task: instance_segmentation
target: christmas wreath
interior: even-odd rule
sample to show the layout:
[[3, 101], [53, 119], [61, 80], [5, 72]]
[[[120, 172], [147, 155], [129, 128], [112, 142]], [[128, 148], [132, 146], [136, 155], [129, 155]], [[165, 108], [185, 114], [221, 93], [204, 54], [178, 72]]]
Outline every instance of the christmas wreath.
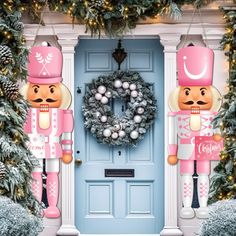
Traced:
[[[100, 76], [88, 85], [84, 98], [83, 112], [85, 121], [85, 125], [97, 139], [97, 142], [112, 145], [135, 145], [142, 139], [149, 128], [154, 121], [156, 110], [156, 101], [152, 92], [150, 89], [150, 84], [144, 82], [144, 81], [138, 72], [127, 72], [117, 71], [112, 74]], [[119, 98], [125, 101], [127, 108], [124, 112], [123, 116], [113, 114], [111, 103], [112, 98], [114, 99]]]

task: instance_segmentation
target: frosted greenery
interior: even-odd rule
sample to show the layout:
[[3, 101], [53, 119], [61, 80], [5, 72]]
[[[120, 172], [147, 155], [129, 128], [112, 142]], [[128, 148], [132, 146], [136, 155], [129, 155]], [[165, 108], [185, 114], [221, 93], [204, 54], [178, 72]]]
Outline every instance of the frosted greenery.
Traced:
[[39, 232], [43, 230], [42, 222], [38, 220], [39, 219], [35, 216], [31, 214], [24, 208], [19, 204], [14, 202], [8, 198], [6, 197], [0, 196], [0, 235], [3, 236], [37, 236]]
[[[131, 145], [135, 146], [140, 140], [142, 140], [145, 134], [153, 123], [156, 115], [156, 101], [149, 84], [145, 82], [138, 72], [124, 71], [118, 71], [107, 75], [102, 75], [92, 81], [88, 86], [84, 99], [83, 111], [85, 123], [85, 127], [89, 129], [92, 134], [96, 137], [98, 142], [111, 145]], [[127, 106], [126, 110], [124, 110], [124, 115], [119, 116], [113, 113], [111, 106], [111, 99], [121, 99], [126, 102]], [[109, 103], [103, 105], [100, 100], [96, 100], [96, 95], [100, 86], [105, 86], [107, 92], [111, 94]], [[111, 135], [107, 138], [103, 132], [110, 129]], [[117, 89], [114, 85], [116, 81], [120, 81], [121, 85]], [[132, 132], [136, 132], [137, 138], [133, 139], [132, 136]], [[107, 121], [103, 122], [101, 120], [103, 116], [107, 116]], [[141, 121], [135, 123], [135, 116], [141, 119]], [[128, 83], [128, 88], [125, 89], [121, 86]], [[136, 88], [132, 91], [129, 87], [133, 85]], [[132, 96], [132, 92], [137, 93], [135, 97]], [[119, 135], [121, 130], [124, 134], [124, 136]], [[112, 135], [117, 133], [117, 137], [113, 138]], [[139, 113], [139, 109], [141, 109], [141, 113]], [[106, 98], [106, 92], [104, 97]]]
[[23, 27], [23, 23], [20, 21], [21, 17], [21, 13], [17, 11], [10, 13], [3, 8], [1, 2], [0, 11], [0, 88], [0, 162], [3, 163], [6, 174], [5, 178], [0, 178], [0, 235], [5, 236], [12, 236], [16, 235], [23, 236], [30, 236], [38, 235], [38, 232], [42, 230], [41, 206], [35, 198], [31, 190], [31, 184], [32, 182], [31, 173], [37, 162], [28, 149], [27, 146], [28, 137], [24, 132], [24, 125], [26, 118], [29, 105], [18, 92], [17, 81], [26, 79], [27, 73], [26, 66], [28, 51], [24, 44]]
[[202, 223], [198, 236], [235, 236], [236, 230], [236, 200], [223, 200], [225, 201], [220, 201], [211, 205], [209, 208], [209, 218]]

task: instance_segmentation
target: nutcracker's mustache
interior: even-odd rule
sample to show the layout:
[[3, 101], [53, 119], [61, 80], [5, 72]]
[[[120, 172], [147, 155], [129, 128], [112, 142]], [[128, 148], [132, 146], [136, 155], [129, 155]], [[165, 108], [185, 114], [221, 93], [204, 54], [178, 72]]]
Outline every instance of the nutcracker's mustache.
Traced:
[[[192, 105], [195, 103], [192, 101], [188, 101], [182, 104], [188, 105]], [[201, 101], [197, 101], [197, 104], [200, 105], [205, 105], [208, 103]]]
[[39, 103], [43, 101], [43, 99], [39, 98], [38, 99], [32, 100], [30, 101], [34, 102]]
[[183, 104], [187, 105], [193, 105], [195, 103], [192, 101], [188, 101]]
[[[38, 98], [34, 100], [30, 100], [33, 102], [39, 103], [43, 102], [43, 99], [39, 98]], [[58, 101], [51, 98], [47, 98], [46, 101], [46, 102], [51, 103]]]
[[197, 104], [200, 105], [206, 105], [207, 103], [202, 101], [198, 101]]

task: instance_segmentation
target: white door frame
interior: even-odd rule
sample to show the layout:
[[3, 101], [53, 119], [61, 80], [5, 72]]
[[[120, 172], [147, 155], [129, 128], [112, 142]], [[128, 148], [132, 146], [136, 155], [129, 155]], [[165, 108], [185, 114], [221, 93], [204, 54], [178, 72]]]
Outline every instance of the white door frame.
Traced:
[[[169, 110], [168, 105], [168, 96], [170, 91], [176, 87], [176, 55], [177, 47], [180, 42], [181, 36], [186, 34], [189, 24], [143, 24], [137, 26], [131, 33], [126, 35], [127, 38], [160, 38], [160, 41], [164, 48], [164, 93], [164, 114], [167, 114]], [[63, 55], [63, 81], [68, 87], [73, 94], [74, 92], [74, 59], [75, 47], [79, 41], [79, 38], [90, 38], [90, 35], [84, 33], [85, 29], [84, 25], [74, 25], [73, 28], [71, 24], [55, 24], [54, 29], [58, 38], [58, 42], [61, 47]], [[56, 233], [59, 235], [79, 235], [79, 229], [77, 230], [75, 226], [75, 191], [74, 168], [74, 161], [69, 165], [62, 165], [61, 173], [62, 177], [61, 199], [62, 203], [62, 212], [60, 230]], [[165, 159], [164, 191], [165, 207], [164, 213], [165, 215], [165, 225], [160, 235], [170, 236], [173, 235], [184, 235], [178, 226], [178, 219], [177, 215], [178, 211], [178, 187], [177, 178], [178, 180], [177, 166], [170, 166]], [[224, 24], [205, 24], [205, 25], [209, 47], [215, 49], [219, 47], [219, 42], [224, 32]], [[37, 28], [37, 24], [25, 24], [24, 34], [28, 45], [31, 46], [34, 40]], [[40, 36], [45, 36], [52, 35], [52, 30], [51, 26], [40, 27], [38, 34]], [[191, 30], [191, 35], [202, 35], [202, 29], [201, 24], [193, 24]], [[167, 135], [165, 135], [165, 158], [167, 157], [167, 147], [168, 143], [167, 139]], [[168, 134], [167, 115], [165, 118], [165, 134]], [[75, 110], [74, 103], [74, 96], [72, 96], [71, 110]], [[106, 38], [104, 35], [102, 38]]]

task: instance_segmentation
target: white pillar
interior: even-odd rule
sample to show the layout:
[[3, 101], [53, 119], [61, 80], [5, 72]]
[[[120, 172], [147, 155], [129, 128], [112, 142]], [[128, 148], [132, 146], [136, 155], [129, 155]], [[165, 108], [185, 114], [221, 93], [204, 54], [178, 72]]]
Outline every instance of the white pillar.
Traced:
[[[178, 185], [177, 181], [178, 177], [177, 169], [177, 165], [169, 165], [167, 161], [168, 154], [167, 149], [168, 151], [168, 137], [169, 136], [165, 135], [165, 148], [164, 152], [165, 156], [164, 155], [165, 161], [165, 167], [164, 174], [165, 172], [164, 181], [164, 191], [165, 207], [164, 205], [165, 211], [165, 225], [163, 229], [160, 234], [164, 236], [174, 236], [183, 235], [177, 224], [178, 216], [178, 198], [177, 200], [178, 191], [177, 187]], [[165, 92], [164, 98], [165, 104], [164, 102], [165, 125], [165, 134], [168, 134], [168, 128], [167, 115], [169, 110], [168, 103], [168, 98], [171, 90], [173, 90], [176, 86], [176, 78], [177, 80], [176, 74], [177, 70], [176, 69], [176, 52], [177, 52], [176, 48], [180, 41], [180, 34], [160, 34], [160, 41], [164, 48], [164, 94]]]
[[[57, 233], [57, 235], [64, 235], [77, 236], [79, 233], [75, 226], [75, 184], [74, 163], [74, 159], [70, 164], [66, 164], [62, 163], [61, 168], [61, 199], [62, 203], [61, 210], [62, 223], [60, 228]], [[77, 36], [73, 34], [74, 35], [63, 35], [57, 34], [58, 38], [59, 38], [58, 42], [61, 46], [62, 51], [63, 55], [63, 72], [62, 70], [63, 83], [68, 87], [72, 94], [72, 102], [70, 107], [74, 112], [74, 94], [73, 96], [74, 90], [74, 57], [75, 49], [74, 49], [78, 42]], [[72, 135], [72, 140], [74, 140], [74, 131]]]

